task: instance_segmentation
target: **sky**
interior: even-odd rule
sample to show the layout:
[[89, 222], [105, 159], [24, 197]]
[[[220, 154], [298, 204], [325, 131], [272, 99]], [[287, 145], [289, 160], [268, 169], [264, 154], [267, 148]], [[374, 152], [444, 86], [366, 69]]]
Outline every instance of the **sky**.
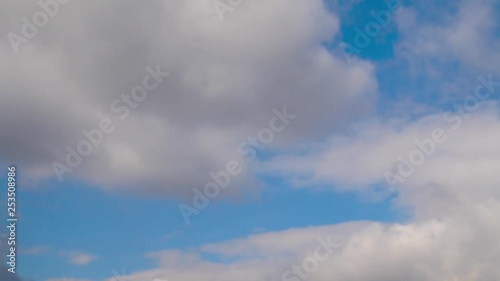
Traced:
[[7, 167], [16, 166], [17, 239], [15, 273], [9, 272], [7, 239], [0, 239], [0, 281], [190, 281], [194, 280], [373, 281], [500, 281], [500, 149], [500, 2], [492, 0], [307, 0], [216, 0], [124, 1], [43, 0], [0, 2], [0, 154], [1, 174], [0, 213], [4, 221], [0, 238], [7, 236]]

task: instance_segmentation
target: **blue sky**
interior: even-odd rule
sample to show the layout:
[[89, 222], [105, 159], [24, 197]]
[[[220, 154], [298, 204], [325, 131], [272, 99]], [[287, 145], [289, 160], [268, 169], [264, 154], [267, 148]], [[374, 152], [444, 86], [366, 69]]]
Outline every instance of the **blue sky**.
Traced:
[[[498, 247], [500, 196], [497, 190], [500, 157], [498, 153], [500, 56], [499, 4], [493, 1], [360, 1], [246, 1], [230, 5], [223, 1], [174, 1], [167, 3], [140, 4], [127, 1], [94, 5], [75, 0], [67, 4], [55, 4], [58, 8], [48, 24], [40, 27], [29, 41], [17, 19], [42, 9], [34, 4], [0, 4], [3, 10], [13, 10], [12, 20], [0, 21], [4, 34], [16, 32], [26, 37], [24, 43], [14, 43], [11, 36], [2, 39], [0, 51], [9, 70], [0, 81], [0, 89], [9, 107], [0, 105], [3, 132], [9, 132], [0, 154], [2, 166], [17, 164], [20, 180], [17, 197], [19, 212], [17, 275], [4, 275], [11, 280], [57, 281], [216, 280], [306, 280], [299, 276], [285, 278], [288, 267], [310, 257], [317, 240], [331, 234], [342, 246], [330, 254], [327, 262], [310, 272], [310, 280], [425, 280], [491, 280], [500, 276]], [[205, 208], [194, 207], [194, 195], [212, 180], [208, 172], [225, 170], [232, 160], [242, 168]], [[68, 146], [78, 152], [83, 130], [94, 132], [101, 127], [101, 139], [91, 144], [93, 151], [74, 167], [68, 164]], [[365, 48], [358, 45], [359, 31], [374, 23], [373, 12], [391, 16]], [[238, 146], [250, 136], [262, 136], [269, 131], [273, 136], [249, 161]], [[403, 175], [401, 163], [416, 163], [414, 155], [422, 155], [410, 175]], [[342, 44], [358, 47], [359, 53], [347, 61]], [[181, 203], [198, 211], [186, 221], [180, 210]], [[103, 119], [117, 126], [111, 134], [102, 130]], [[7, 194], [0, 194], [0, 207], [6, 210]], [[389, 173], [402, 180], [395, 186], [387, 179]], [[134, 90], [143, 87], [143, 99], [134, 98]], [[55, 162], [68, 169], [62, 173], [54, 168]], [[133, 106], [123, 96], [132, 92]], [[294, 116], [285, 121], [282, 117], [287, 110]], [[387, 12], [390, 4], [399, 7], [396, 12]], [[275, 129], [273, 124], [282, 124], [282, 130]]]
[[[303, 190], [285, 190], [285, 184], [279, 181], [272, 182], [278, 189], [263, 193], [258, 201], [241, 204], [221, 202], [209, 207], [188, 226], [184, 224], [174, 200], [164, 199], [139, 198], [134, 196], [114, 196], [99, 190], [94, 186], [90, 186], [79, 183], [62, 185], [54, 182], [54, 187], [46, 190], [21, 192], [18, 197], [25, 205], [21, 214], [23, 223], [19, 235], [22, 249], [31, 249], [41, 246], [48, 246], [42, 253], [34, 255], [23, 255], [19, 266], [27, 276], [40, 276], [41, 280], [57, 275], [79, 278], [91, 278], [99, 280], [110, 276], [112, 268], [121, 271], [122, 266], [129, 272], [145, 270], [153, 266], [153, 262], [143, 257], [147, 253], [159, 249], [187, 249], [208, 243], [228, 240], [256, 233], [312, 226], [325, 225], [358, 220], [373, 220], [387, 222], [404, 221], [406, 216], [391, 206], [390, 197], [377, 202], [348, 193], [334, 193], [322, 190], [312, 192]], [[99, 257], [96, 261], [83, 266], [68, 264], [67, 257], [59, 255], [63, 251], [78, 251], [89, 252]]]

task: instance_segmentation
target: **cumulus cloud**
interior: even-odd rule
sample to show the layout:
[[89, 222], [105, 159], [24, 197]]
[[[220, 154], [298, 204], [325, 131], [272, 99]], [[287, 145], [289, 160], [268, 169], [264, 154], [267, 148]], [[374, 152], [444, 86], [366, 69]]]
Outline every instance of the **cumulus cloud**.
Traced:
[[[20, 46], [20, 54], [13, 56], [9, 41], [2, 42], [0, 51], [4, 56], [0, 89], [5, 97], [0, 108], [0, 118], [16, 120], [16, 124], [7, 122], [3, 129], [11, 134], [1, 143], [0, 158], [7, 162], [17, 161], [33, 180], [55, 177], [50, 164], [54, 161], [65, 162], [66, 146], [74, 147], [84, 137], [80, 131], [95, 129], [103, 117], [112, 118], [116, 127], [82, 164], [63, 177], [82, 179], [107, 189], [140, 187], [151, 192], [176, 196], [190, 194], [191, 188], [201, 186], [209, 180], [208, 172], [221, 170], [231, 159], [246, 163], [236, 149], [242, 141], [268, 124], [273, 108], [286, 106], [300, 118], [267, 148], [271, 149], [324, 135], [327, 130], [345, 127], [347, 122], [370, 112], [376, 96], [377, 86], [372, 65], [364, 62], [350, 65], [330, 54], [321, 44], [339, 33], [338, 17], [326, 11], [322, 1], [247, 1], [225, 21], [221, 22], [210, 1], [184, 1], [153, 2], [113, 1], [99, 4], [73, 1], [61, 7], [60, 12], [28, 44]], [[114, 100], [141, 83], [147, 66], [157, 66], [171, 74], [122, 122], [109, 108]], [[1, 28], [3, 32], [21, 32], [21, 16], [30, 17], [37, 9], [36, 3], [5, 3], [1, 13], [6, 13]], [[242, 186], [251, 182], [251, 175], [244, 173], [239, 177]], [[345, 110], [354, 107], [359, 110]]]
[[[395, 193], [394, 205], [409, 209], [412, 215], [410, 221], [398, 223], [359, 222], [265, 233], [228, 241], [203, 245], [192, 250], [168, 250], [151, 253], [147, 256], [157, 260], [157, 269], [134, 273], [128, 276], [132, 281], [157, 278], [183, 280], [211, 279], [224, 280], [311, 280], [315, 281], [332, 280], [393, 280], [460, 281], [493, 280], [500, 275], [497, 265], [500, 261], [500, 225], [497, 218], [500, 211], [499, 175], [500, 157], [496, 148], [500, 140], [500, 110], [497, 101], [486, 101], [475, 105], [460, 103], [462, 110], [441, 112], [435, 109], [417, 119], [371, 119], [354, 127], [350, 133], [334, 135], [330, 140], [299, 153], [278, 156], [262, 162], [262, 172], [280, 174], [294, 186], [304, 188], [327, 184], [336, 190], [366, 192], [381, 185]], [[418, 149], [425, 155], [424, 164], [415, 165], [415, 171], [392, 189], [386, 178], [387, 170], [395, 173], [401, 162], [400, 157], [408, 159]], [[314, 256], [317, 239], [329, 235], [339, 246], [314, 270], [306, 270], [305, 259]], [[437, 137], [440, 141], [424, 148], [421, 144]]]
[[[320, 268], [310, 280], [397, 280], [484, 280], [495, 279], [500, 273], [495, 265], [500, 261], [500, 225], [498, 221], [500, 206], [499, 179], [500, 155], [495, 147], [500, 140], [500, 111], [497, 102], [485, 102], [475, 111], [462, 115], [450, 112], [428, 115], [416, 120], [394, 120], [374, 121], [359, 126], [350, 137], [340, 136], [332, 138], [328, 145], [323, 145], [307, 154], [277, 157], [265, 165], [274, 173], [280, 173], [296, 187], [312, 187], [318, 184], [329, 185], [336, 190], [365, 192], [385, 187], [387, 192], [395, 192], [394, 204], [410, 211], [412, 220], [404, 224], [372, 224], [365, 229], [354, 233], [348, 239], [347, 246], [324, 267]], [[388, 170], [396, 175], [402, 159], [408, 160], [414, 151], [421, 151], [425, 158], [422, 164], [414, 165], [414, 171], [392, 189], [386, 177]], [[416, 143], [431, 139], [436, 129], [441, 131], [442, 142], [423, 148]]]
[[[332, 226], [316, 227], [261, 234], [237, 240], [202, 246], [189, 252], [173, 250], [152, 253], [148, 256], [157, 259], [158, 268], [152, 270], [139, 272], [126, 276], [128, 280], [138, 281], [159, 278], [166, 280], [234, 280], [238, 281], [257, 280], [311, 280], [315, 281], [334, 280], [427, 280], [431, 281], [454, 280], [488, 280], [499, 275], [496, 264], [500, 261], [499, 242], [493, 238], [498, 235], [500, 230], [492, 215], [500, 209], [497, 203], [492, 210], [470, 208], [467, 217], [461, 217], [466, 213], [461, 213], [443, 220], [426, 220], [405, 224], [384, 224], [368, 222], [349, 223]], [[318, 239], [327, 240], [328, 236], [341, 246], [333, 250], [326, 260], [321, 262], [314, 271], [304, 269], [304, 260], [314, 256], [314, 251], [318, 246]], [[215, 254], [219, 262], [202, 258], [204, 254]], [[293, 274], [293, 266], [302, 267], [301, 271]], [[325, 256], [327, 249], [323, 248], [321, 255]], [[300, 274], [308, 276], [301, 279]]]
[[[500, 125], [498, 105], [494, 103], [485, 103], [477, 106], [483, 109], [463, 114], [446, 112], [426, 116], [420, 119], [407, 122], [400, 120], [374, 121], [364, 125], [351, 137], [340, 136], [332, 138], [331, 142], [304, 156], [280, 156], [266, 163], [267, 172], [282, 174], [296, 186], [313, 186], [319, 183], [328, 183], [340, 190], [365, 190], [379, 184], [389, 187], [394, 183], [398, 191], [411, 193], [411, 198], [418, 198], [422, 189], [433, 187], [455, 193], [459, 193], [469, 198], [485, 199], [493, 195], [500, 195], [495, 187], [500, 183], [496, 176], [499, 172], [500, 155], [495, 147], [500, 138], [499, 131]], [[402, 181], [395, 181], [386, 175], [388, 171], [393, 175], [399, 175], [399, 169], [406, 161], [414, 167], [412, 174], [401, 173]], [[439, 142], [430, 143], [437, 131], [441, 132]]]
[[[462, 281], [494, 280], [500, 273], [497, 265], [500, 261], [500, 225], [497, 218], [500, 211], [499, 175], [500, 157], [496, 148], [500, 140], [500, 111], [497, 102], [483, 102], [465, 115], [455, 112], [432, 113], [415, 120], [390, 119], [386, 120], [372, 120], [355, 128], [349, 136], [338, 136], [306, 153], [277, 157], [263, 164], [268, 171], [281, 174], [296, 186], [311, 187], [317, 183], [328, 184], [338, 190], [365, 192], [377, 184], [387, 185], [385, 173], [398, 167], [400, 155], [406, 157], [419, 148], [414, 140], [432, 139], [436, 130], [442, 130], [441, 140], [411, 176], [396, 186], [394, 204], [410, 210], [412, 214], [410, 221], [399, 223], [353, 222], [328, 226], [299, 228], [253, 235], [234, 240], [207, 244], [188, 250], [165, 250], [146, 255], [156, 260], [157, 268], [131, 274], [127, 278], [134, 281], [161, 278], [167, 280], [294, 280], [324, 281], [329, 280], [371, 280], [375, 281], [390, 280]], [[313, 256], [319, 239], [328, 237], [338, 245], [313, 271], [304, 261]]]

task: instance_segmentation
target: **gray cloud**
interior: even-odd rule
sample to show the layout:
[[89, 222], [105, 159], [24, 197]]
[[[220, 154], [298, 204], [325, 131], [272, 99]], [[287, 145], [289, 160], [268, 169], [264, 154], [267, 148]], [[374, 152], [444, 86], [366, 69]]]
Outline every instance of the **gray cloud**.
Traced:
[[[248, 1], [222, 23], [209, 2], [192, 0], [163, 2], [107, 1], [98, 4], [72, 0], [60, 9], [59, 13], [14, 55], [7, 37], [2, 38], [0, 53], [4, 55], [0, 92], [4, 96], [0, 111], [3, 132], [9, 132], [0, 145], [0, 160], [7, 162], [17, 162], [31, 178], [46, 179], [54, 176], [50, 164], [54, 161], [64, 162], [65, 146], [75, 147], [82, 138], [81, 131], [96, 128], [103, 117], [112, 117], [118, 128], [73, 172], [64, 176], [86, 180], [107, 189], [139, 186], [152, 192], [177, 196], [189, 194], [190, 188], [201, 186], [209, 180], [208, 172], [221, 170], [229, 159], [243, 159], [237, 152], [238, 143], [268, 124], [272, 108], [286, 106], [300, 117], [269, 149], [285, 148], [303, 141], [320, 138], [335, 130], [341, 130], [350, 121], [369, 113], [376, 95], [376, 83], [371, 64], [365, 63], [350, 65], [328, 53], [320, 44], [338, 33], [339, 24], [336, 16], [326, 12], [321, 1]], [[129, 118], [120, 123], [109, 109], [111, 102], [140, 83], [147, 65], [158, 65], [172, 74], [134, 110]], [[9, 10], [9, 20], [4, 19], [0, 28], [4, 33], [13, 32], [20, 34], [22, 23], [19, 19], [23, 16], [30, 18], [40, 8], [35, 5], [3, 2], [1, 14]], [[242, 175], [238, 186], [249, 186], [253, 177], [247, 173]]]

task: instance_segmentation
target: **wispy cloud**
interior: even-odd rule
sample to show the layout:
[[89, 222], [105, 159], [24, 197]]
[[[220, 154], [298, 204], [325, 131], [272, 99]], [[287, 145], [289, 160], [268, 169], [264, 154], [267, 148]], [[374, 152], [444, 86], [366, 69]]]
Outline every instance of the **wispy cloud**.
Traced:
[[178, 230], [171, 232], [164, 236], [164, 240], [170, 240], [181, 234], [182, 232], [181, 230]]
[[82, 279], [70, 278], [64, 277], [62, 278], [52, 278], [45, 280], [48, 281], [91, 281], [93, 280], [86, 279]]
[[59, 253], [61, 254], [60, 255], [68, 258], [68, 262], [72, 264], [79, 265], [85, 265], [97, 259], [97, 256], [91, 254], [80, 252], [71, 252], [63, 251]]
[[43, 246], [37, 246], [29, 248], [24, 249], [20, 249], [20, 254], [27, 255], [38, 255], [47, 253], [50, 249], [50, 247], [45, 245], [41, 245]]

